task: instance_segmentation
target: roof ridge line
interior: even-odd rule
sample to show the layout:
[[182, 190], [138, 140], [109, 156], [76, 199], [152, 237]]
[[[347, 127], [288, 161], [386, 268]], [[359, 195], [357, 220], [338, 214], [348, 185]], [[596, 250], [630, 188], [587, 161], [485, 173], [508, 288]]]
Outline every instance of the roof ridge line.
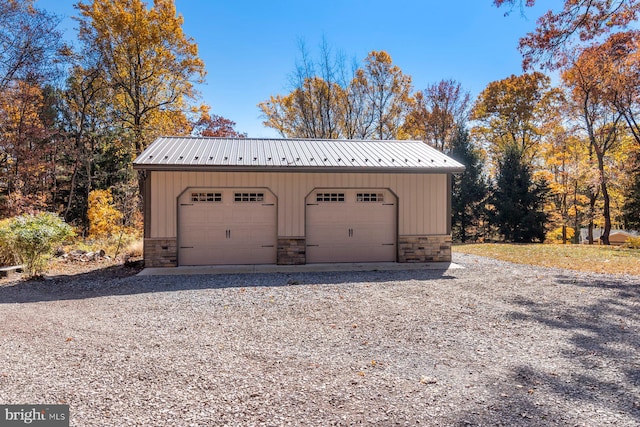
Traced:
[[222, 140], [245, 141], [250, 140], [273, 141], [283, 142], [288, 141], [320, 142], [360, 142], [383, 143], [422, 143], [426, 144], [424, 141], [411, 139], [402, 140], [400, 139], [350, 139], [344, 138], [340, 139], [318, 138], [295, 138], [255, 137], [221, 137], [199, 136], [172, 136], [164, 135], [157, 138], [158, 139], [180, 139], [203, 140]]

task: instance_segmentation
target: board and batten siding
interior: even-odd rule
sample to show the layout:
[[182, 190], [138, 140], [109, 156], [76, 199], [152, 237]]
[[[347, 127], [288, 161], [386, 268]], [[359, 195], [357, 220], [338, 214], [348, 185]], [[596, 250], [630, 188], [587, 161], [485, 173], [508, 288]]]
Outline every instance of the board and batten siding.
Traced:
[[188, 188], [226, 187], [249, 188], [269, 188], [278, 198], [278, 237], [301, 237], [305, 235], [305, 197], [316, 188], [388, 188], [398, 196], [398, 235], [443, 235], [448, 234], [447, 204], [448, 196], [447, 174], [339, 173], [240, 172], [206, 172], [154, 171], [151, 174], [151, 213], [150, 238], [175, 238], [177, 234], [177, 197]]

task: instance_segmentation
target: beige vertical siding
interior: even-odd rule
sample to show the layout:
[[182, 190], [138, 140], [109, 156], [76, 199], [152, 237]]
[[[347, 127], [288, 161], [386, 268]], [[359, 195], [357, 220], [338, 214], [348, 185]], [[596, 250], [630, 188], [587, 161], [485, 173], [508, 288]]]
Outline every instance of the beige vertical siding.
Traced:
[[341, 173], [328, 174], [324, 173], [244, 172], [177, 172], [155, 171], [151, 174], [151, 238], [169, 238], [176, 237], [177, 221], [177, 198], [186, 188], [194, 187], [263, 187], [271, 190], [278, 199], [278, 237], [304, 237], [305, 223], [305, 197], [315, 188], [387, 188], [398, 196], [398, 235], [434, 235], [447, 233], [447, 183], [446, 174], [419, 174]]

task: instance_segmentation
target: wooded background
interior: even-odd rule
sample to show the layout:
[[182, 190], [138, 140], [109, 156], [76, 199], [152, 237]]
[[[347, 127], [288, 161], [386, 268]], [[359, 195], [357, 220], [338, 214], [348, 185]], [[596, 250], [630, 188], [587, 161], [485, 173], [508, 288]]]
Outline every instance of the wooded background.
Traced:
[[[640, 229], [640, 31], [635, 30], [640, 6], [639, 0], [566, 0], [561, 10], [541, 16], [536, 31], [521, 38], [524, 72], [491, 83], [473, 100], [462, 82], [446, 79], [415, 89], [411, 77], [394, 64], [390, 52], [372, 51], [361, 61], [349, 66], [324, 43], [316, 59], [303, 49], [288, 93], [273, 95], [258, 105], [266, 125], [286, 137], [354, 139], [419, 139], [467, 165], [467, 171], [454, 179], [454, 237], [460, 241], [571, 241], [579, 227], [604, 228], [604, 244], [612, 227]], [[197, 42], [184, 34], [173, 0], [156, 0], [151, 5], [139, 0], [80, 1], [77, 5], [77, 49], [66, 46], [58, 29], [59, 19], [30, 0], [0, 0], [0, 219], [43, 210], [57, 213], [83, 234], [89, 233], [100, 217], [140, 230], [139, 178], [132, 168], [132, 160], [159, 135], [248, 136], [235, 130], [235, 122], [213, 114], [210, 107], [199, 99], [196, 86], [205, 80], [205, 64], [198, 56]], [[494, 0], [494, 5], [510, 13], [534, 4], [535, 0]], [[96, 217], [90, 206], [102, 206], [102, 213]], [[559, 76], [557, 85], [551, 84], [550, 73]], [[102, 233], [110, 229], [103, 220]]]

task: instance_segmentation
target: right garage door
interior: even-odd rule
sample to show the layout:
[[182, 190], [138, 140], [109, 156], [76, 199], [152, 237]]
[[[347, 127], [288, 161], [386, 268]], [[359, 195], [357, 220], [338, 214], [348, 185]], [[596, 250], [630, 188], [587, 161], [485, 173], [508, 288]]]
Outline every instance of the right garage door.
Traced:
[[387, 189], [317, 189], [306, 197], [306, 221], [307, 263], [370, 262], [396, 262], [396, 236], [397, 198]]

